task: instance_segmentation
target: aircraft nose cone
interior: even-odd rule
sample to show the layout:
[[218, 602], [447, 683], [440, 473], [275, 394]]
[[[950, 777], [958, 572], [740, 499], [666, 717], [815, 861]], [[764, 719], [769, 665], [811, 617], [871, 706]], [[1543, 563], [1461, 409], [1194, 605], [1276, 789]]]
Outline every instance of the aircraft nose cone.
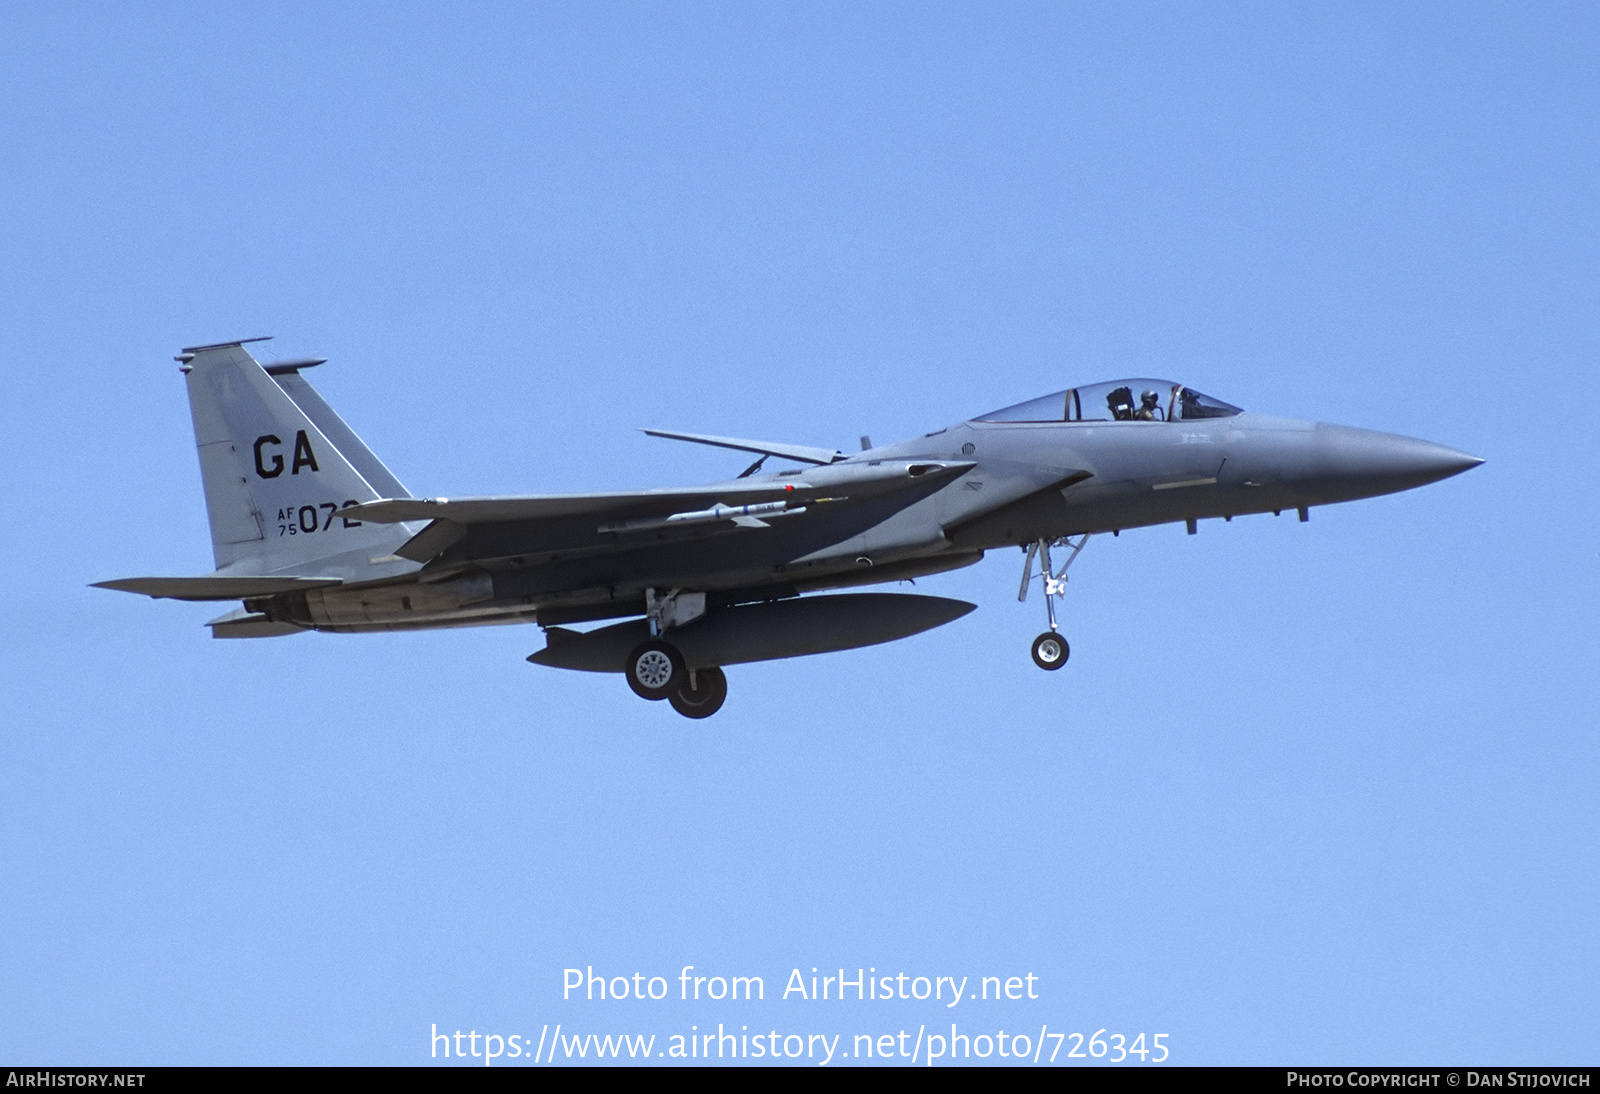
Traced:
[[1366, 497], [1409, 489], [1447, 478], [1483, 463], [1482, 459], [1451, 448], [1416, 438], [1320, 423], [1316, 428], [1309, 477], [1317, 488], [1341, 498]]

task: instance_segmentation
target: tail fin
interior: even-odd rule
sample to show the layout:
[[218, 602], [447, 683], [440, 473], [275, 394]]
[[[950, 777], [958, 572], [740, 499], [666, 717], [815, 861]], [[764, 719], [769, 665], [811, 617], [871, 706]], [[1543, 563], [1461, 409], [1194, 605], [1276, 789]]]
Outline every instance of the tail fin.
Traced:
[[320, 361], [310, 359], [263, 368], [239, 342], [188, 348], [178, 358], [185, 370], [217, 569], [260, 574], [300, 571], [365, 573], [371, 556], [389, 556], [410, 537], [407, 529], [333, 517], [334, 511], [357, 502], [408, 495], [398, 481], [298, 372]]
[[264, 368], [291, 399], [312, 421], [381, 498], [410, 498], [409, 492], [309, 383], [299, 373], [299, 369], [323, 363], [324, 359], [311, 358], [303, 360], [270, 364]]

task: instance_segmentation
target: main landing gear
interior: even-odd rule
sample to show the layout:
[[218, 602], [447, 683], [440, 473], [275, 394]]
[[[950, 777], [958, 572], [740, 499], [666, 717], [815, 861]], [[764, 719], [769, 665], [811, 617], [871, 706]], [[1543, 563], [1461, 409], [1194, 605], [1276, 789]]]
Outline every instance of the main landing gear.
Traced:
[[689, 668], [679, 650], [660, 636], [672, 627], [689, 623], [703, 615], [706, 609], [706, 594], [675, 589], [663, 595], [652, 587], [645, 590], [646, 616], [652, 638], [633, 648], [624, 662], [623, 671], [631, 690], [646, 700], [667, 700], [677, 712], [688, 718], [701, 719], [716, 713], [724, 703], [728, 691], [726, 677], [720, 668], [715, 666]]
[[686, 675], [683, 659], [675, 647], [657, 638], [637, 646], [628, 656], [625, 671], [629, 686], [639, 697], [653, 701], [666, 699]]
[[675, 711], [688, 718], [701, 719], [709, 717], [720, 709], [727, 697], [728, 687], [726, 677], [721, 669], [715, 666], [691, 671], [683, 685], [667, 697]]
[[[1034, 555], [1039, 555], [1041, 564], [1040, 580], [1043, 585], [1049, 630], [1038, 636], [1032, 644], [1032, 657], [1037, 667], [1050, 671], [1057, 670], [1064, 666], [1070, 656], [1070, 647], [1066, 639], [1059, 634], [1054, 602], [1056, 598], [1064, 596], [1068, 569], [1087, 543], [1090, 536], [1086, 532], [1074, 542], [1070, 536], [1053, 541], [1041, 538], [1027, 546], [1024, 570], [1018, 598], [1020, 602], [1025, 601], [1033, 576]], [[1053, 569], [1050, 552], [1053, 545], [1071, 547], [1071, 553], [1058, 571]]]
[[686, 717], [700, 720], [716, 713], [724, 703], [728, 691], [726, 677], [720, 668], [714, 666], [689, 670], [677, 648], [659, 638], [638, 645], [628, 656], [624, 668], [624, 674], [631, 689], [642, 698], [654, 701], [668, 699], [674, 710]]

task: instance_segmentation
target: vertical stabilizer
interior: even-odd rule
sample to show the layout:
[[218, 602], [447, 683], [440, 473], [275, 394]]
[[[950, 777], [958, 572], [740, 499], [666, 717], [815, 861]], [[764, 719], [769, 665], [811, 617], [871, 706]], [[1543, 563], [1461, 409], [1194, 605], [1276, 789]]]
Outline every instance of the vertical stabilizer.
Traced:
[[292, 400], [315, 424], [381, 498], [410, 498], [410, 493], [310, 384], [300, 375], [299, 368], [273, 367], [267, 371]]
[[[371, 558], [389, 556], [410, 536], [410, 530], [334, 517], [338, 508], [405, 492], [398, 482], [295, 371], [272, 377], [239, 342], [184, 350], [185, 370], [217, 570], [263, 574], [285, 572], [337, 574], [349, 580], [363, 579]], [[341, 449], [334, 436], [351, 447], [367, 475]]]

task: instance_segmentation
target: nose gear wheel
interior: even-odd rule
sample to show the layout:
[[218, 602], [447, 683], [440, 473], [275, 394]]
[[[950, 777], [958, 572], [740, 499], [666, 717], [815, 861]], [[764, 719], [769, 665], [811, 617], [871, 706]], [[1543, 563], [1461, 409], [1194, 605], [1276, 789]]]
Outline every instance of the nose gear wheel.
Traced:
[[1053, 630], [1039, 635], [1032, 644], [1032, 656], [1035, 663], [1039, 668], [1051, 671], [1057, 670], [1064, 666], [1070, 655], [1070, 648], [1068, 642]]

